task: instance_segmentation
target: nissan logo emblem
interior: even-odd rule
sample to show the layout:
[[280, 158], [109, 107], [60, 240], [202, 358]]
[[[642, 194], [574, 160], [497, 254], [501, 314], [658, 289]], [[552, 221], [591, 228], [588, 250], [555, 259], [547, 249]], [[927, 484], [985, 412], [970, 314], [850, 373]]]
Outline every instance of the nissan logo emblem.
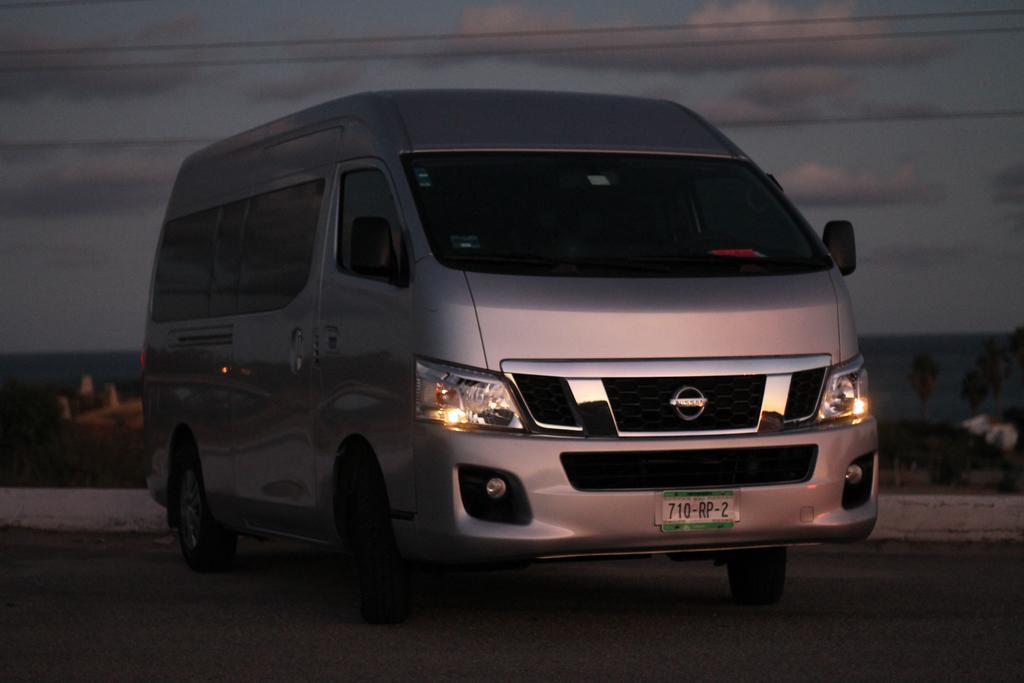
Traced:
[[669, 403], [676, 411], [680, 418], [686, 421], [692, 421], [700, 417], [703, 413], [709, 400], [697, 388], [690, 386], [684, 386], [676, 391]]

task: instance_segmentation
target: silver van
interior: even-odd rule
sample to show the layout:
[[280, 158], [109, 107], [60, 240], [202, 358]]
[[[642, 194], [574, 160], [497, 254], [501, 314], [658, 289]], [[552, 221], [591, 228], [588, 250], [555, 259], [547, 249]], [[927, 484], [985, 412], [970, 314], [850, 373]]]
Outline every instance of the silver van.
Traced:
[[292, 538], [352, 550], [359, 571], [362, 615], [370, 622], [400, 622], [409, 611], [409, 567], [414, 564], [515, 564], [559, 558], [666, 554], [674, 559], [706, 558], [726, 564], [732, 594], [741, 604], [774, 604], [782, 595], [789, 545], [863, 539], [873, 528], [877, 511], [877, 435], [844, 276], [855, 270], [855, 247], [850, 223], [830, 222], [821, 241], [772, 179], [704, 119], [673, 102], [589, 94], [498, 91], [406, 91], [353, 94], [212, 144], [184, 161], [170, 199], [154, 271], [145, 346], [145, 420], [152, 495], [166, 507], [188, 565], [199, 572], [229, 568], [239, 534]]

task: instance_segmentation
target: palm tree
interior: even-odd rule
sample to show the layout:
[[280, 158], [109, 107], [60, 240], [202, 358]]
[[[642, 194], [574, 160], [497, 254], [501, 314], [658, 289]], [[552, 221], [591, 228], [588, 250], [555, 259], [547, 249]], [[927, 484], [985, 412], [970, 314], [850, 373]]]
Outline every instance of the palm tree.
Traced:
[[978, 369], [970, 369], [965, 375], [962, 381], [961, 388], [961, 397], [968, 402], [971, 416], [977, 415], [979, 407], [988, 394], [988, 387], [983, 376]]
[[1021, 371], [1021, 381], [1024, 385], [1024, 326], [1016, 328], [1010, 335], [1009, 344], [1009, 352], [1015, 359]]
[[936, 388], [939, 366], [929, 354], [916, 354], [912, 362], [912, 367], [907, 379], [921, 402], [922, 410], [922, 419], [927, 421], [927, 403]]
[[1010, 368], [1008, 354], [993, 338], [986, 342], [982, 356], [978, 360], [978, 368], [992, 396], [995, 400], [997, 412], [1001, 412], [1001, 398], [1004, 379], [1009, 376]]

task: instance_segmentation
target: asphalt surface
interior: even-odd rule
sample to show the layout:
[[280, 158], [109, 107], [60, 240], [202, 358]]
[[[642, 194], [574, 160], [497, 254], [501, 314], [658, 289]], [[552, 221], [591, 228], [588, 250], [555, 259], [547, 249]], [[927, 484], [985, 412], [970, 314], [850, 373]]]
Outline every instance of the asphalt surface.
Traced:
[[1024, 680], [1024, 546], [914, 546], [881, 544], [806, 548], [791, 550], [787, 593], [780, 605], [765, 609], [732, 605], [724, 570], [703, 562], [678, 563], [662, 559], [536, 565], [524, 570], [416, 574], [413, 616], [401, 626], [367, 626], [359, 620], [354, 567], [347, 557], [284, 542], [241, 541], [236, 569], [228, 574], [198, 575], [187, 570], [170, 535], [78, 535], [0, 530], [0, 680], [434, 680], [438, 678], [686, 681], [783, 680]]

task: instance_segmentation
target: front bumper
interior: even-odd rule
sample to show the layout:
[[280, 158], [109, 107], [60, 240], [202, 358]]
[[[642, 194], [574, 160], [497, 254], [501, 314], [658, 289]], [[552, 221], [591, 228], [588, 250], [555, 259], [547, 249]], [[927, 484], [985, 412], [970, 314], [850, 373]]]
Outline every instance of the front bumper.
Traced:
[[[733, 548], [751, 546], [861, 540], [871, 534], [877, 515], [877, 429], [873, 417], [855, 423], [786, 432], [700, 438], [602, 439], [453, 431], [435, 424], [417, 423], [414, 430], [417, 510], [413, 520], [393, 520], [401, 553], [408, 559], [445, 563], [475, 563], [517, 561], [568, 556]], [[741, 521], [730, 529], [664, 532], [655, 524], [655, 508], [661, 491], [578, 491], [571, 486], [559, 458], [563, 452], [662, 450], [817, 444], [818, 454], [810, 480], [796, 484], [732, 487], [740, 492]], [[491, 468], [513, 474], [524, 486], [532, 515], [528, 524], [495, 523], [468, 516], [458, 490], [458, 467], [467, 465]], [[844, 509], [841, 503], [847, 465], [867, 453], [876, 455], [870, 499], [854, 509]]]

